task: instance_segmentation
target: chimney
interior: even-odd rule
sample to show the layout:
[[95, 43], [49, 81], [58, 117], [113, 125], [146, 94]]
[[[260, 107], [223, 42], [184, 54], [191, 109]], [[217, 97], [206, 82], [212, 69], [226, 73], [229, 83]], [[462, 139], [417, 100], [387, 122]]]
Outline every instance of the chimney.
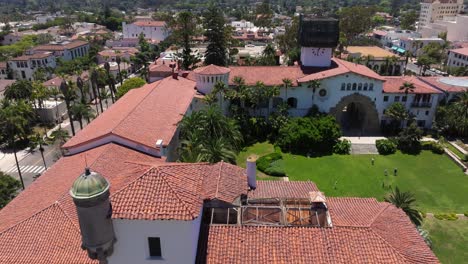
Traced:
[[162, 139], [158, 139], [156, 143], [156, 148], [159, 149], [160, 153], [160, 155], [162, 158], [165, 154], [164, 151], [165, 150], [163, 145], [163, 141]]
[[101, 175], [86, 168], [84, 173], [75, 180], [70, 191], [70, 195], [73, 199], [77, 212], [80, 228], [82, 240], [82, 249], [87, 251], [88, 255], [91, 259], [97, 259], [101, 263], [107, 263], [107, 259], [113, 252], [113, 245], [116, 241], [112, 219], [112, 209], [109, 197], [110, 195], [109, 189], [111, 184]]
[[248, 157], [246, 163], [247, 171], [247, 175], [248, 185], [250, 189], [255, 190], [257, 185], [256, 184], [256, 163], [257, 157], [256, 155], [252, 155]]

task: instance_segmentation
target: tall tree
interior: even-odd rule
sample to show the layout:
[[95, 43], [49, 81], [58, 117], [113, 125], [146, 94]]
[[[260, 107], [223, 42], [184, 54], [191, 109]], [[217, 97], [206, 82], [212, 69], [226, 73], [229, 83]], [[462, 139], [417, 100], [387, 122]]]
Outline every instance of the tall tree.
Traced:
[[205, 54], [205, 64], [208, 65], [212, 64], [220, 66], [227, 66], [228, 62], [228, 36], [227, 31], [230, 31], [225, 24], [227, 23], [224, 18], [223, 11], [219, 8], [213, 5], [211, 5], [204, 14], [204, 25], [205, 31], [204, 36], [206, 37], [208, 44]]
[[23, 100], [30, 101], [32, 97], [33, 91], [32, 81], [23, 80], [19, 80], [7, 87], [4, 93], [4, 95], [6, 99], [17, 100]]
[[349, 41], [355, 38], [360, 34], [365, 32], [371, 28], [372, 24], [372, 18], [376, 11], [375, 7], [371, 6], [354, 6], [350, 7], [342, 7], [338, 14], [340, 19], [340, 30], [344, 33], [344, 37]]
[[182, 47], [182, 68], [186, 70], [192, 69], [194, 65], [200, 61], [200, 58], [192, 54], [191, 43], [194, 37], [199, 34], [198, 26], [200, 22], [198, 17], [191, 12], [187, 11], [179, 12], [175, 18], [168, 21], [168, 26], [171, 30], [171, 34], [177, 44]]
[[67, 111], [70, 122], [71, 127], [73, 136], [75, 135], [75, 129], [73, 120], [73, 116], [71, 110], [71, 104], [76, 98], [76, 93], [73, 87], [74, 84], [70, 81], [68, 84], [64, 79], [60, 85], [60, 89], [64, 97], [65, 103], [66, 103]]
[[21, 186], [20, 182], [18, 181], [14, 178], [0, 171], [0, 209], [7, 205], [9, 201], [10, 201], [16, 196], [17, 192]]
[[47, 143], [44, 138], [43, 136], [38, 133], [34, 133], [36, 134], [31, 135], [29, 139], [30, 139], [30, 148], [31, 152], [35, 150], [38, 146], [43, 162], [45, 170], [47, 167], [46, 161], [44, 155], [44, 150], [45, 152], [44, 146], [48, 144]]

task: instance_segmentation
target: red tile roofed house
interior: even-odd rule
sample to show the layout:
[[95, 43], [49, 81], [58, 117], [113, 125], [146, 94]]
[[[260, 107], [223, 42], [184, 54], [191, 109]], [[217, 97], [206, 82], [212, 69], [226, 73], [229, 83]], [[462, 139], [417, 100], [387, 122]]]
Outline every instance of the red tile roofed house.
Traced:
[[455, 99], [459, 94], [468, 91], [468, 77], [417, 77], [422, 81], [426, 83], [432, 87], [444, 93], [444, 97], [448, 101]]
[[[439, 96], [441, 96], [442, 92], [436, 89], [414, 76], [402, 76], [398, 77], [385, 77], [386, 80], [383, 91], [384, 95], [383, 102], [384, 110], [393, 103], [402, 103], [415, 116], [418, 126], [425, 128], [430, 128], [435, 115], [436, 110], [439, 100]], [[406, 94], [406, 90], [401, 88], [406, 83], [413, 84], [414, 89], [408, 89]]]
[[56, 66], [56, 62], [55, 57], [52, 53], [48, 52], [38, 52], [38, 53], [27, 55], [25, 55], [10, 59], [8, 62], [8, 66], [12, 73], [14, 78], [18, 80], [33, 80], [34, 74], [38, 68], [49, 68], [54, 69]]
[[68, 41], [60, 43], [52, 44], [48, 44], [37, 46], [28, 51], [31, 54], [39, 53], [44, 52], [52, 52], [57, 58], [61, 58], [65, 61], [69, 61], [79, 57], [82, 57], [88, 54], [90, 46], [88, 42], [80, 40], [73, 40], [75, 41], [68, 42]]
[[143, 19], [133, 22], [135, 23], [128, 24], [125, 22], [122, 23], [123, 38], [138, 38], [140, 34], [143, 34], [145, 38], [148, 38], [159, 42], [164, 40], [169, 34], [169, 32], [164, 21], [155, 21], [147, 19]]
[[[149, 82], [151, 83], [165, 78], [172, 75], [173, 71], [174, 71], [172, 67], [171, 69], [168, 65], [164, 63], [162, 64], [158, 64], [154, 63], [154, 64], [149, 65]], [[174, 67], [175, 69], [175, 64]]]
[[178, 142], [177, 124], [187, 112], [191, 112], [190, 105], [196, 92], [194, 82], [181, 77], [177, 79], [169, 77], [154, 83], [148, 84], [138, 89], [133, 89], [92, 122], [64, 145], [69, 154], [81, 152], [111, 142], [115, 142], [154, 156], [161, 156], [161, 148], [163, 148], [169, 160], [174, 159], [175, 152]]
[[5, 62], [0, 62], [0, 79], [7, 79], [8, 77], [7, 67], [7, 63]]

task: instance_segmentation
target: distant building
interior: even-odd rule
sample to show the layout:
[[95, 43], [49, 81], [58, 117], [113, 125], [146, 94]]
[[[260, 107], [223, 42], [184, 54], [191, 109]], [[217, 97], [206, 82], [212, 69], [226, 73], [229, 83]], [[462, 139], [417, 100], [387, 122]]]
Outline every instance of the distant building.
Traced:
[[420, 33], [408, 30], [374, 30], [372, 34], [373, 37], [377, 40], [384, 46], [388, 47], [392, 47], [398, 44], [401, 38], [417, 38], [422, 37]]
[[25, 55], [18, 57], [12, 59], [8, 61], [9, 67], [11, 70], [14, 78], [18, 80], [33, 80], [34, 73], [40, 68], [44, 69], [47, 74], [47, 69], [54, 69], [56, 66], [56, 59], [54, 55], [50, 52], [42, 52], [40, 53], [36, 53], [29, 55]]
[[99, 52], [97, 57], [98, 59], [98, 64], [101, 64], [107, 62], [115, 62], [117, 57], [120, 57], [123, 61], [127, 61], [130, 62], [131, 57], [136, 55], [138, 53], [138, 49], [137, 49], [133, 47], [115, 47], [111, 49], [105, 49]]
[[73, 41], [67, 41], [56, 43], [52, 43], [44, 45], [40, 45], [33, 48], [26, 53], [30, 55], [39, 53], [48, 52], [52, 53], [56, 58], [60, 58], [65, 61], [69, 61], [79, 57], [83, 57], [87, 55], [89, 51], [90, 47], [89, 42], [78, 40]]
[[250, 29], [255, 27], [254, 23], [249, 21], [243, 20], [239, 20], [241, 21], [235, 21], [231, 22], [231, 26], [237, 30], [241, 30]]
[[423, 53], [423, 48], [429, 44], [432, 43], [444, 44], [445, 42], [443, 39], [439, 38], [401, 38], [398, 46], [392, 47], [392, 48], [396, 50], [401, 49], [403, 50], [400, 53], [404, 54], [405, 51], [409, 51], [413, 56], [419, 56]]
[[457, 15], [452, 17], [446, 17], [442, 20], [438, 20], [419, 29], [423, 37], [436, 37], [443, 33], [447, 32], [447, 41], [468, 41], [468, 15]]
[[361, 58], [361, 64], [363, 64], [377, 72], [381, 72], [384, 65], [387, 66], [388, 60], [389, 58], [394, 57], [397, 61], [389, 65], [387, 69], [385, 69], [386, 73], [390, 73], [390, 75], [402, 75], [406, 64], [406, 59], [386, 50], [376, 46], [348, 46], [346, 49], [348, 53], [348, 57], [353, 58]]
[[427, 26], [432, 23], [438, 20], [442, 20], [446, 17], [453, 17], [462, 12], [464, 7], [463, 0], [422, 0], [421, 4], [421, 8], [418, 28], [420, 29]]
[[448, 55], [448, 57], [447, 66], [452, 67], [468, 67], [468, 48], [461, 48], [459, 49], [455, 49], [449, 50]]
[[125, 22], [122, 23], [123, 33], [123, 39], [137, 39], [142, 33], [146, 39], [150, 39], [158, 42], [163, 41], [169, 34], [169, 33], [166, 27], [166, 23], [163, 21], [157, 21], [146, 19], [141, 19], [143, 20], [138, 20], [130, 24], [128, 24]]

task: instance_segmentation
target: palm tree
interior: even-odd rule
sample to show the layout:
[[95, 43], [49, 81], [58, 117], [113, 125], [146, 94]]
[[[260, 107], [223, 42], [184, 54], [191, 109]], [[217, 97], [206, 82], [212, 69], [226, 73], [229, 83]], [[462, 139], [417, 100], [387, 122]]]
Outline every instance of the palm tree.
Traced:
[[19, 163], [17, 156], [17, 148], [16, 144], [18, 139], [26, 139], [29, 132], [30, 122], [34, 116], [33, 111], [31, 106], [22, 100], [16, 102], [4, 101], [3, 106], [0, 110], [0, 129], [1, 135], [8, 143], [13, 149], [16, 165], [23, 189], [25, 188]]
[[315, 93], [318, 88], [320, 88], [321, 83], [320, 82], [319, 80], [313, 80], [309, 83], [308, 87], [313, 89], [313, 94], [312, 101], [314, 101], [314, 99]]
[[111, 96], [111, 95], [108, 90], [104, 89], [103, 88], [100, 92], [100, 96], [101, 100], [105, 100], [106, 108], [107, 110], [108, 108], [108, 100]]
[[56, 87], [52, 87], [54, 88], [51, 88], [49, 92], [50, 92], [50, 95], [54, 98], [56, 111], [56, 120], [58, 123], [59, 117], [59, 111], [57, 110], [58, 108], [58, 97], [60, 93], [59, 89], [56, 88]]
[[236, 159], [236, 153], [232, 149], [228, 142], [223, 138], [214, 138], [209, 140], [202, 144], [200, 149], [201, 159], [206, 162], [212, 163], [216, 163], [222, 161], [228, 162], [230, 163], [234, 163]]
[[40, 151], [43, 162], [45, 169], [47, 169], [47, 167], [44, 155], [44, 148], [43, 146], [47, 145], [47, 143], [44, 138], [43, 136], [38, 133], [35, 134], [30, 136], [30, 150], [33, 151], [34, 151], [37, 146], [39, 146], [39, 151]]
[[58, 141], [60, 146], [61, 146], [66, 143], [66, 142], [70, 137], [68, 131], [64, 130], [60, 125], [59, 128], [51, 133], [50, 138], [54, 143]]
[[121, 86], [123, 83], [121, 71], [121, 69], [120, 65], [122, 61], [120, 56], [116, 56], [116, 61], [118, 68], [118, 79], [120, 83]]
[[414, 92], [415, 87], [413, 83], [405, 81], [402, 86], [399, 87], [399, 90], [403, 90], [405, 93], [405, 95], [408, 95], [409, 92]]
[[74, 104], [71, 108], [71, 112], [74, 118], [75, 119], [79, 121], [81, 131], [83, 128], [83, 118], [87, 120], [89, 124], [90, 120], [90, 119], [94, 117], [94, 115], [93, 111], [89, 105], [82, 103], [76, 103], [78, 104]]
[[282, 80], [285, 90], [285, 95], [287, 101], [288, 99], [288, 93], [287, 95], [288, 88], [292, 86], [292, 80], [287, 78], [286, 78], [282, 79]]
[[14, 100], [23, 100], [30, 101], [32, 97], [33, 91], [33, 87], [31, 82], [26, 80], [19, 80], [7, 87], [4, 93], [4, 97], [7, 99]]
[[390, 194], [388, 194], [386, 198], [385, 196], [385, 201], [391, 203], [398, 208], [402, 209], [408, 216], [413, 223], [417, 226], [420, 226], [423, 220], [421, 214], [415, 209], [413, 207], [416, 200], [413, 194], [409, 192], [400, 192], [399, 188], [395, 187]]
[[101, 110], [101, 114], [104, 110], [103, 109], [102, 101], [100, 97], [99, 89], [98, 84], [98, 73], [96, 69], [93, 69], [91, 72], [91, 86], [94, 99], [95, 102], [96, 100], [96, 112], [98, 116], [99, 114], [99, 109], [97, 103], [98, 100], [100, 105]]
[[35, 81], [35, 82], [32, 83], [32, 89], [33, 87], [32, 94], [32, 98], [35, 102], [37, 100], [39, 108], [43, 108], [43, 104], [44, 100], [48, 99], [51, 94], [50, 90], [46, 87], [40, 82]]
[[76, 95], [74, 90], [70, 87], [72, 85], [71, 81], [67, 84], [68, 83], [64, 80], [63, 80], [60, 86], [60, 89], [64, 97], [65, 103], [66, 103], [67, 111], [69, 118], [73, 136], [75, 135], [75, 129], [73, 121], [73, 117], [71, 113], [71, 102], [75, 100], [76, 99]]
[[104, 67], [106, 71], [107, 75], [107, 79], [109, 88], [111, 95], [112, 103], [115, 103], [115, 99], [114, 94], [116, 93], [114, 85], [115, 85], [112, 76], [111, 78], [110, 69], [110, 65], [107, 61], [104, 65]]

